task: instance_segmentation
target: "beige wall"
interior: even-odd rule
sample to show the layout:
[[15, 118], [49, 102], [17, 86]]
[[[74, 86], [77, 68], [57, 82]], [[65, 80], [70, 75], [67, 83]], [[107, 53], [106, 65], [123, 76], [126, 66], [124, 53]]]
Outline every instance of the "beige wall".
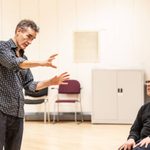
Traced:
[[[0, 0], [0, 37], [2, 40], [6, 40], [13, 36], [15, 27], [20, 19], [29, 18], [35, 20], [39, 25], [41, 29], [38, 37], [28, 49], [26, 49], [26, 53], [29, 59], [44, 59], [54, 53], [59, 53], [58, 59], [54, 62], [58, 65], [58, 69], [38, 68], [32, 69], [36, 80], [45, 79], [61, 72], [67, 71], [71, 74], [71, 78], [75, 78], [80, 80], [83, 88], [83, 94], [82, 99], [83, 107], [83, 111], [89, 113], [91, 112], [91, 104], [92, 100], [91, 91], [91, 70], [94, 68], [115, 68], [144, 69], [146, 73], [146, 79], [150, 79], [150, 64], [149, 60], [150, 54], [150, 20], [149, 22], [150, 14], [150, 0]], [[74, 63], [73, 58], [73, 31], [98, 31], [100, 35], [100, 54], [99, 63]], [[51, 111], [53, 106], [51, 102]]]

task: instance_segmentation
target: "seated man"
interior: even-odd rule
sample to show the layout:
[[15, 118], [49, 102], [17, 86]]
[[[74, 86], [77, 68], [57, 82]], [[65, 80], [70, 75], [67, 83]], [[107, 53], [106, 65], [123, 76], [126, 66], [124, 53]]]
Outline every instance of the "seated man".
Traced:
[[[150, 150], [150, 102], [143, 105], [138, 112], [136, 119], [133, 124], [130, 130], [130, 132], [126, 142], [121, 146], [120, 147], [118, 150]], [[150, 83], [148, 83], [147, 88], [147, 95], [149, 95], [150, 97]]]

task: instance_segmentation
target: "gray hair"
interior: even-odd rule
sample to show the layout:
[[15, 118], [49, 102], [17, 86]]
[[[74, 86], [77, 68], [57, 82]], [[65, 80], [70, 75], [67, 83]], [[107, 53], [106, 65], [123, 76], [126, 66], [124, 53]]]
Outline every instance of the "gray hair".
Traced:
[[17, 29], [21, 28], [24, 29], [28, 27], [29, 27], [35, 31], [35, 32], [39, 32], [39, 28], [34, 21], [27, 19], [23, 19], [25, 20], [22, 20], [18, 23], [16, 27], [15, 32], [16, 34]]

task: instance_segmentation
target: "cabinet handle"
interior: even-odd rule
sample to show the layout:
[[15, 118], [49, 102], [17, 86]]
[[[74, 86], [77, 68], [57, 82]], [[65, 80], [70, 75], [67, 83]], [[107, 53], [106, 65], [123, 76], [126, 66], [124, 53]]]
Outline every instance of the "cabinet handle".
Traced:
[[123, 93], [123, 89], [122, 88], [118, 88], [118, 93]]
[[123, 89], [121, 87], [121, 93], [123, 93]]

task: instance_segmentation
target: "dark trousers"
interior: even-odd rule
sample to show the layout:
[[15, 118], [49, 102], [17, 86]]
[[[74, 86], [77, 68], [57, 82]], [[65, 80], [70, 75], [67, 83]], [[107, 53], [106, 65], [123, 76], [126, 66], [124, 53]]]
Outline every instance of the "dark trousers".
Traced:
[[23, 131], [23, 119], [21, 118], [15, 117], [8, 115], [5, 114], [0, 111], [0, 150], [3, 150], [4, 147], [4, 150], [20, 150], [21, 148], [22, 137]]

